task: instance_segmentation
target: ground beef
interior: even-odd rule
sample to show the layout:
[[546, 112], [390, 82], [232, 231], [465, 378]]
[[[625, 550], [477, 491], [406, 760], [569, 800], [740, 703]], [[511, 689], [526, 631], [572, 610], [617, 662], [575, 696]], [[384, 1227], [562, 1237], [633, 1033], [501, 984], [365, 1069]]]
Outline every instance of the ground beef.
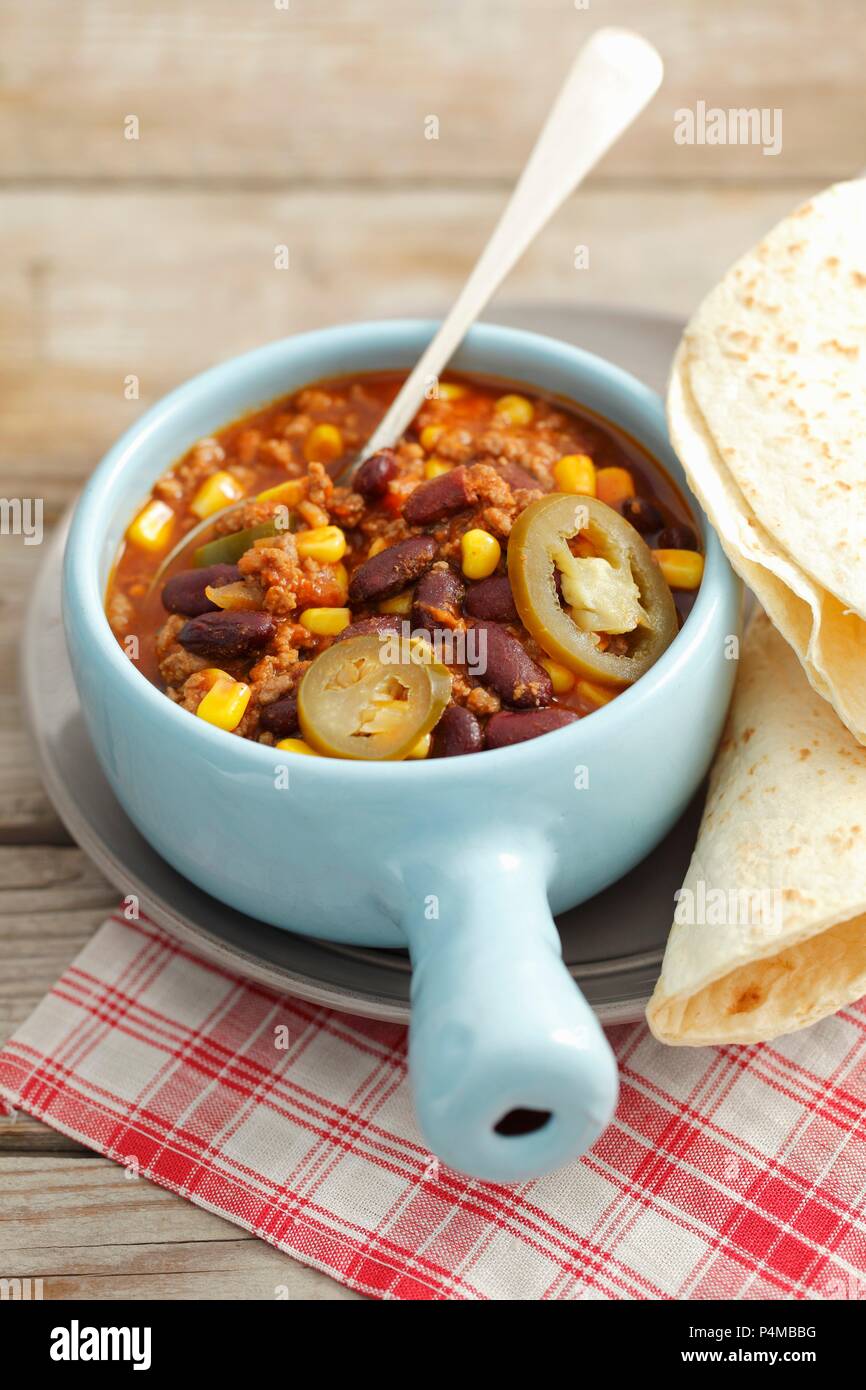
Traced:
[[549, 491], [552, 481], [552, 467], [563, 452], [554, 444], [536, 436], [511, 434], [494, 427], [480, 434], [475, 441], [476, 456], [488, 456], [497, 462], [517, 464], [537, 478], [542, 488]]
[[327, 511], [330, 505], [330, 501], [334, 488], [333, 482], [322, 463], [313, 462], [309, 465], [308, 474], [307, 496], [310, 501]]
[[111, 596], [107, 606], [107, 614], [110, 626], [116, 635], [122, 639], [130, 633], [134, 618], [135, 609], [132, 600], [123, 592], [115, 591]]
[[[258, 722], [262, 708], [295, 691], [310, 664], [308, 660], [298, 660], [296, 655], [284, 671], [258, 676], [265, 666], [270, 671], [278, 658], [266, 657], [251, 671], [251, 699], [247, 714], [254, 711], [255, 727], [244, 727], [247, 715], [238, 730], [246, 737], [258, 737], [259, 741], [271, 746], [277, 741], [269, 731], [258, 732]], [[281, 658], [288, 661], [292, 648], [287, 646]], [[292, 625], [286, 625], [287, 630]]]
[[255, 492], [256, 474], [253, 468], [237, 464], [231, 464], [225, 469], [234, 479], [243, 494], [248, 495]]
[[452, 672], [452, 698], [455, 703], [462, 705], [477, 715], [492, 715], [500, 710], [501, 702], [498, 696], [460, 668], [450, 668]]
[[249, 670], [249, 680], [254, 689], [277, 677], [293, 671], [299, 663], [298, 649], [307, 634], [301, 626], [290, 622], [285, 622], [280, 624], [267, 652]]
[[256, 526], [272, 519], [277, 512], [279, 504], [271, 501], [262, 502], [250, 501], [230, 509], [223, 515], [218, 516], [213, 525], [211, 536], [215, 538], [230, 534]]
[[246, 429], [239, 434], [235, 443], [235, 450], [238, 462], [242, 465], [249, 467], [257, 462], [262, 439], [261, 431], [257, 429]]
[[233, 732], [237, 736], [252, 739], [256, 737], [258, 731], [259, 715], [259, 707], [253, 694], [240, 722]]
[[446, 430], [436, 439], [435, 448], [436, 455], [445, 460], [459, 465], [478, 455], [477, 447], [472, 434], [469, 430], [462, 428]]
[[500, 697], [494, 692], [489, 690], [483, 686], [479, 685], [470, 690], [464, 702], [466, 708], [476, 715], [487, 716], [497, 713], [501, 707]]
[[329, 505], [331, 520], [345, 529], [355, 529], [362, 520], [365, 509], [364, 499], [357, 493], [346, 487], [335, 487]]
[[186, 651], [176, 640], [177, 635], [187, 620], [183, 615], [171, 614], [157, 632], [155, 640], [156, 653], [160, 672], [167, 686], [175, 689], [183, 685], [190, 675], [205, 668], [208, 664], [207, 660]]
[[513, 506], [513, 493], [509, 484], [494, 467], [483, 463], [479, 463], [467, 467], [466, 476], [469, 489], [477, 502], [491, 505], [505, 509]]
[[208, 438], [198, 442], [183, 461], [158, 481], [154, 488], [154, 494], [166, 501], [175, 501], [191, 497], [203, 480], [220, 469], [225, 461], [225, 450], [218, 440]]
[[380, 538], [390, 545], [417, 533], [418, 528], [410, 528], [402, 517], [390, 518], [380, 512], [374, 512], [362, 520], [359, 529], [364, 541], [358, 558], [364, 558], [373, 541]]
[[511, 508], [507, 510], [499, 507], [488, 507], [483, 510], [472, 523], [500, 538], [506, 538], [510, 533], [515, 518], [515, 514]]
[[423, 477], [424, 460], [427, 456], [419, 444], [403, 440], [394, 449], [397, 458], [401, 477], [412, 478], [419, 480]]
[[476, 500], [476, 508], [471, 514], [461, 513], [435, 534], [441, 535], [442, 550], [446, 558], [459, 562], [461, 536], [467, 529], [480, 528], [502, 539], [507, 539], [518, 516], [530, 503], [543, 495], [542, 489], [513, 489], [495, 468], [488, 464], [475, 464], [466, 469], [471, 492]]
[[179, 702], [184, 709], [194, 713], [212, 685], [212, 678], [209, 674], [206, 678], [201, 671], [192, 674], [185, 680], [180, 695]]
[[331, 411], [334, 405], [334, 399], [328, 392], [318, 387], [308, 387], [299, 391], [294, 398], [294, 402], [300, 410], [311, 414], [324, 413]]
[[285, 420], [281, 430], [282, 436], [286, 439], [304, 438], [316, 422], [307, 414], [301, 413]]
[[279, 466], [286, 471], [287, 476], [292, 477], [300, 475], [303, 469], [303, 463], [297, 458], [290, 442], [277, 439], [269, 439], [261, 447], [260, 453], [263, 459]]
[[302, 610], [308, 607], [340, 606], [345, 591], [336, 566], [309, 558], [298, 559], [294, 536], [289, 532], [277, 537], [257, 542], [240, 560], [238, 566], [242, 575], [256, 580], [264, 591], [263, 608], [276, 615], [288, 615], [296, 609]]
[[306, 669], [307, 664], [296, 661], [289, 670], [267, 677], [253, 683], [253, 688], [258, 703], [261, 707], [270, 704], [293, 691], [300, 677], [298, 673], [300, 668]]
[[275, 614], [288, 615], [298, 607], [303, 576], [294, 537], [289, 531], [277, 536], [260, 540], [239, 559], [238, 566], [242, 576], [253, 578], [259, 583], [264, 591], [264, 608]]

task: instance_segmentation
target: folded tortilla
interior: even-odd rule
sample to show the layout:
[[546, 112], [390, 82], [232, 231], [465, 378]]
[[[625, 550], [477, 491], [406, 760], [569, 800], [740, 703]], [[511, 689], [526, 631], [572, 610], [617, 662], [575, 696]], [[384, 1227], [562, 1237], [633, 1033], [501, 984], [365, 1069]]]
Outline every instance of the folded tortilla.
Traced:
[[668, 398], [668, 416], [672, 440], [694, 490], [714, 526], [734, 568], [745, 579], [798, 656], [814, 689], [832, 703], [842, 721], [866, 744], [866, 179], [835, 186], [802, 206], [737, 263], [701, 305], [687, 329], [676, 358]]
[[816, 1022], [866, 993], [866, 753], [807, 682], [792, 650], [763, 612], [756, 613], [742, 646], [737, 684], [726, 730], [711, 775], [708, 796], [692, 860], [678, 899], [661, 975], [647, 1010], [649, 1025], [659, 1041], [680, 1046], [764, 1041]]

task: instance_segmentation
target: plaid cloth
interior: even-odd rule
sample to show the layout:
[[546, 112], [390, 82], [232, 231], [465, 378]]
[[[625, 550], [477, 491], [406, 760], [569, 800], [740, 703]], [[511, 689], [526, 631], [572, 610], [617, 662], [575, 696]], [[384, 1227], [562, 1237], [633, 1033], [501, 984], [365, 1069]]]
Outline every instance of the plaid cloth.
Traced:
[[864, 1297], [866, 1266], [864, 1098], [866, 1094], [866, 1008], [861, 1004], [773, 1046], [665, 1050], [639, 1025], [619, 1026], [610, 1033], [621, 1067], [622, 1094], [617, 1117], [589, 1155], [551, 1176], [514, 1187], [477, 1182], [443, 1167], [427, 1151], [414, 1123], [405, 1063], [404, 1028], [344, 1015], [271, 992], [194, 957], [150, 922], [111, 919], [96, 935], [0, 1055], [0, 1091], [9, 1102], [153, 1181], [234, 1222], [302, 1261], [367, 1294], [388, 1299], [676, 1299]]

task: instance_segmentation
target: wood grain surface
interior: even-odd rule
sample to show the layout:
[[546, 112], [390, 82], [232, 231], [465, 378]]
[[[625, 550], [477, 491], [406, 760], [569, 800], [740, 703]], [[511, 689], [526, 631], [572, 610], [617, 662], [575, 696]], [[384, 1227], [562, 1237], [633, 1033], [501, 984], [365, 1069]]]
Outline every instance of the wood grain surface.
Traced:
[[[328, 0], [147, 0], [0, 0], [0, 498], [39, 497], [51, 526], [111, 441], [165, 390], [212, 363], [271, 338], [344, 319], [437, 312], [459, 286], [490, 229], [574, 50], [591, 29], [607, 23], [635, 25], [659, 45], [666, 62], [666, 83], [644, 117], [543, 234], [501, 292], [509, 300], [615, 304], [686, 314], [732, 260], [783, 213], [818, 187], [866, 167], [866, 32], [862, 0], [664, 0]], [[356, 1296], [223, 1221], [122, 1171], [21, 1115], [0, 1122], [0, 1277], [41, 1276], [49, 1298], [347, 1298]], [[22, 614], [41, 548], [4, 534], [0, 538], [0, 1040], [24, 1019], [101, 921], [117, 896], [68, 838], [42, 790], [22, 731], [16, 653]], [[757, 146], [680, 145], [674, 141], [675, 112], [701, 102], [717, 107], [781, 110], [783, 149], [772, 157]], [[275, 247], [289, 247], [289, 269], [274, 269]], [[577, 246], [588, 247], [589, 268], [574, 269]], [[128, 377], [138, 379], [138, 399], [124, 396]]]

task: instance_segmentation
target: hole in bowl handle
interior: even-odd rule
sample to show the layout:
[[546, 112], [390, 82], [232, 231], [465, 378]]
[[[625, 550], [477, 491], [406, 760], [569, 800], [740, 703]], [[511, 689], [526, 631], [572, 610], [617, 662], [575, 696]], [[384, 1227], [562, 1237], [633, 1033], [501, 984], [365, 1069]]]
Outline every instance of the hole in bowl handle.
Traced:
[[588, 1149], [612, 1118], [618, 1091], [616, 1063], [599, 1023], [562, 961], [559, 937], [548, 905], [542, 859], [525, 853], [485, 852], [472, 848], [461, 855], [462, 870], [419, 869], [410, 875], [404, 920], [413, 966], [409, 1062], [419, 1123], [433, 1154], [451, 1168], [490, 1181], [519, 1182], [559, 1167]]

